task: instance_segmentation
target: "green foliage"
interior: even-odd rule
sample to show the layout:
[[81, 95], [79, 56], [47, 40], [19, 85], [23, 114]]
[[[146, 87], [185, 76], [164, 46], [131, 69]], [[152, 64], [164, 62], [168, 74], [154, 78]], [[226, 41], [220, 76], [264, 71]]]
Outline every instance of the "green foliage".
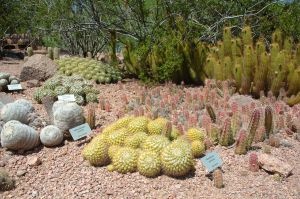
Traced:
[[196, 40], [193, 35], [186, 34], [188, 27], [185, 26], [181, 17], [176, 20], [176, 28], [168, 27], [167, 31], [155, 33], [156, 40], [152, 40], [149, 38], [142, 42], [137, 43], [132, 41], [127, 43], [126, 47], [124, 49], [124, 57], [126, 66], [129, 71], [145, 81], [151, 80], [157, 82], [173, 81], [179, 83], [182, 81], [189, 83], [203, 83], [205, 76], [203, 67], [206, 57], [206, 47], [201, 42]]

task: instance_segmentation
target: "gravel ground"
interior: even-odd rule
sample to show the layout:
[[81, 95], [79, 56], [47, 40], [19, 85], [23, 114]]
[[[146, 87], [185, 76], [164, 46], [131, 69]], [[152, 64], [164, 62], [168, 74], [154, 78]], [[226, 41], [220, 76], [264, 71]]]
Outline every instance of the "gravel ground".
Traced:
[[[69, 141], [65, 141], [63, 145], [59, 147], [51, 148], [41, 147], [34, 150], [19, 154], [10, 152], [0, 148], [0, 166], [5, 168], [16, 180], [16, 188], [10, 191], [0, 192], [0, 198], [18, 198], [22, 199], [33, 198], [56, 198], [54, 199], [66, 198], [71, 199], [76, 198], [160, 198], [167, 198], [171, 199], [190, 198], [244, 198], [300, 198], [300, 143], [286, 135], [285, 138], [293, 147], [271, 148], [271, 154], [282, 160], [283, 160], [294, 166], [293, 174], [287, 178], [280, 181], [273, 175], [269, 174], [262, 170], [258, 172], [249, 172], [248, 167], [249, 153], [246, 155], [234, 155], [234, 148], [226, 148], [218, 146], [209, 150], [218, 152], [222, 158], [224, 163], [222, 167], [224, 173], [223, 177], [225, 186], [223, 189], [218, 189], [213, 186], [213, 182], [206, 176], [205, 170], [199, 160], [197, 160], [196, 171], [185, 178], [177, 179], [171, 178], [163, 175], [153, 179], [144, 177], [136, 173], [122, 175], [116, 172], [108, 172], [105, 167], [93, 167], [88, 165], [83, 159], [80, 154], [84, 144], [80, 145], [79, 142]], [[97, 117], [96, 120], [100, 126], [109, 124], [117, 118], [116, 114], [121, 105], [120, 100], [120, 96], [125, 93], [130, 96], [134, 96], [133, 89], [138, 85], [136, 81], [126, 83], [124, 89], [120, 90], [118, 85], [96, 85], [100, 90], [103, 97], [111, 102], [112, 108], [111, 112], [106, 112], [98, 109], [96, 112]], [[46, 113], [41, 105], [35, 103], [32, 98], [33, 89], [26, 89], [23, 93], [6, 94], [16, 98], [23, 98], [31, 100], [37, 112], [44, 117]], [[12, 64], [4, 64], [0, 62], [0, 71], [3, 71], [18, 75], [20, 71], [20, 66]], [[37, 166], [28, 166], [27, 159], [34, 156], [39, 158], [42, 163]], [[262, 149], [257, 149], [257, 153], [262, 153]]]

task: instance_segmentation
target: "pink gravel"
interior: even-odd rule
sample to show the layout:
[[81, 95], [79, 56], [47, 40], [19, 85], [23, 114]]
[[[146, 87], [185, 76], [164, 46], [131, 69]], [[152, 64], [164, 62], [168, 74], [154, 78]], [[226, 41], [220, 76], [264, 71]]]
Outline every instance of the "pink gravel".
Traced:
[[[271, 175], [262, 170], [258, 172], [249, 172], [248, 167], [249, 153], [246, 155], [234, 155], [234, 148], [228, 148], [217, 146], [211, 149], [219, 153], [222, 158], [224, 163], [222, 167], [224, 173], [223, 177], [225, 186], [223, 189], [218, 189], [213, 186], [213, 182], [205, 175], [205, 170], [198, 159], [195, 173], [181, 179], [175, 179], [162, 175], [156, 178], [147, 178], [135, 173], [122, 175], [116, 172], [108, 172], [105, 167], [93, 167], [88, 165], [81, 156], [81, 151], [84, 146], [72, 141], [65, 141], [63, 146], [52, 148], [40, 147], [32, 151], [29, 151], [22, 154], [13, 153], [0, 147], [0, 166], [5, 168], [16, 180], [16, 188], [10, 191], [0, 192], [0, 198], [16, 198], [20, 199], [35, 198], [53, 198], [57, 199], [64, 198], [72, 199], [83, 198], [121, 198], [167, 198], [171, 199], [208, 198], [220, 199], [229, 198], [241, 199], [250, 198], [300, 198], [300, 142], [283, 134], [292, 147], [271, 148], [271, 154], [280, 159], [287, 162], [294, 167], [293, 174], [282, 181], [275, 180], [274, 175]], [[117, 117], [117, 112], [120, 108], [121, 104], [120, 96], [125, 93], [129, 96], [134, 96], [133, 89], [139, 84], [135, 81], [125, 83], [125, 89], [119, 91], [119, 86], [115, 84], [105, 85], [97, 85], [101, 96], [110, 101], [112, 108], [111, 112], [107, 112], [97, 109], [96, 114], [96, 123], [100, 125], [106, 125], [114, 121]], [[31, 95], [35, 88], [30, 88], [21, 93], [6, 94], [16, 98], [24, 98], [31, 101], [39, 114], [45, 117], [46, 113], [41, 104], [36, 104]], [[17, 65], [0, 64], [0, 70], [18, 75], [20, 70]], [[41, 160], [41, 164], [36, 166], [31, 166], [27, 165], [28, 157], [35, 156]], [[262, 152], [262, 149], [257, 149], [257, 153]], [[258, 146], [263, 146], [261, 142]]]

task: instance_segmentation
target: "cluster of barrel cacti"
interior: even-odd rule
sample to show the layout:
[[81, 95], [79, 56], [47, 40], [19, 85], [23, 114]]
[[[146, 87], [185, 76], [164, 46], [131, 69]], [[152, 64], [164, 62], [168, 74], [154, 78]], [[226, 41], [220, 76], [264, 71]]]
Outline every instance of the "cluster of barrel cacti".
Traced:
[[142, 175], [149, 177], [156, 177], [162, 173], [172, 177], [178, 177], [185, 176], [194, 170], [194, 159], [204, 155], [205, 151], [204, 137], [206, 133], [204, 129], [196, 128], [191, 128], [185, 133], [181, 132], [169, 121], [162, 117], [152, 120], [144, 116], [125, 116], [104, 128], [102, 132], [92, 139], [90, 143], [83, 148], [82, 155], [92, 166], [107, 166], [108, 171], [116, 171], [120, 173], [128, 173], [137, 171]]
[[[286, 92], [287, 96], [296, 95], [300, 90], [300, 44], [295, 45], [291, 37], [285, 37], [281, 31], [277, 30], [272, 34], [272, 42], [268, 50], [266, 46], [264, 38], [260, 37], [254, 44], [251, 28], [247, 26], [242, 29], [241, 37], [233, 37], [231, 31], [231, 27], [225, 27], [223, 33], [223, 41], [219, 41], [216, 46], [211, 46], [207, 59], [205, 69], [206, 73], [210, 78], [214, 78], [218, 80], [234, 79], [238, 90], [242, 94], [253, 94], [258, 97], [263, 92], [272, 91], [273, 95], [278, 96], [283, 88]], [[300, 102], [300, 93], [297, 98], [293, 98], [289, 100], [289, 104], [292, 105]]]
[[179, 29], [170, 28], [170, 29], [167, 35], [161, 36], [159, 40], [150, 45], [151, 41], [137, 44], [128, 41], [123, 51], [124, 57], [124, 62], [128, 71], [134, 74], [140, 78], [158, 82], [172, 81], [178, 83], [182, 81], [189, 83], [203, 83], [205, 79], [205, 74], [203, 70], [206, 57], [207, 48], [203, 43], [198, 40], [186, 37], [185, 21], [178, 17], [176, 20], [176, 25]]
[[42, 101], [42, 98], [46, 96], [51, 96], [55, 98], [58, 96], [68, 94], [74, 94], [76, 101], [79, 105], [83, 105], [87, 103], [94, 102], [98, 102], [98, 97], [99, 91], [93, 87], [93, 86], [92, 82], [86, 80], [80, 76], [77, 75], [71, 76], [55, 75], [55, 76], [47, 80], [42, 87], [36, 89], [33, 95], [34, 99], [39, 103], [43, 102]]
[[16, 76], [8, 74], [9, 73], [0, 72], [0, 92], [2, 91], [6, 91], [8, 90], [7, 85], [15, 84], [19, 84], [20, 82], [19, 78], [16, 77]]
[[56, 47], [52, 48], [53, 47], [48, 47], [47, 50], [47, 57], [48, 57], [53, 60], [56, 60], [60, 58], [60, 49]]
[[251, 148], [252, 143], [267, 140], [271, 143], [274, 139], [278, 141], [277, 132], [295, 132], [300, 130], [296, 129], [297, 118], [300, 114], [299, 106], [290, 107], [282, 101], [278, 100], [273, 96], [262, 96], [259, 100], [255, 100], [248, 96], [243, 96], [232, 93], [230, 82], [226, 81], [221, 84], [212, 80], [207, 80], [205, 87], [191, 88], [184, 88], [168, 84], [149, 89], [141, 86], [137, 86], [136, 95], [131, 99], [127, 96], [123, 96], [122, 99], [124, 105], [124, 109], [119, 115], [129, 112], [137, 116], [145, 115], [151, 118], [163, 117], [167, 118], [182, 132], [193, 126], [201, 127], [206, 129], [206, 144], [229, 146], [236, 143], [235, 154], [246, 154]]
[[79, 75], [88, 80], [93, 80], [97, 83], [111, 83], [116, 82], [121, 80], [123, 75], [119, 69], [111, 65], [102, 63], [98, 61], [86, 58], [72, 57], [68, 57], [70, 58], [66, 58], [58, 60], [57, 61], [58, 67], [58, 71], [62, 74], [69, 76], [74, 75]]

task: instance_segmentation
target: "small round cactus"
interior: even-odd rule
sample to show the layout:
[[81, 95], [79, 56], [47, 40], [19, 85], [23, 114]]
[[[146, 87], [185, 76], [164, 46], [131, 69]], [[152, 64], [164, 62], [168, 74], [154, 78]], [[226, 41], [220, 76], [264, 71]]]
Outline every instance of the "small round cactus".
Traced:
[[40, 142], [39, 135], [33, 128], [21, 123], [21, 122], [15, 120], [11, 120], [4, 125], [2, 130], [1, 133], [1, 145], [6, 148], [13, 150], [29, 150], [37, 146]]
[[41, 131], [40, 135], [40, 139], [43, 145], [50, 147], [58, 145], [62, 143], [63, 139], [63, 134], [59, 128], [53, 125], [51, 125], [44, 127]]

